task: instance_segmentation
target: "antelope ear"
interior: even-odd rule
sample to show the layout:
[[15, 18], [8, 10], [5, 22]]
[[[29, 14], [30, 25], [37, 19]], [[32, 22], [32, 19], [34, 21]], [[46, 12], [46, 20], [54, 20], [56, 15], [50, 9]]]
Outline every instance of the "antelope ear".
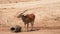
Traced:
[[26, 16], [26, 14], [23, 15]]
[[26, 14], [23, 15], [26, 16]]

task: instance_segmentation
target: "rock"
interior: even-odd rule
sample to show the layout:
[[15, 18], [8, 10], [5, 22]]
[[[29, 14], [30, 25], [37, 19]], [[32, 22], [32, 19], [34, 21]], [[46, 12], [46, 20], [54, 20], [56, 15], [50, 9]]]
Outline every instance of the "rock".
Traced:
[[21, 32], [21, 26], [14, 26], [16, 27], [12, 27], [9, 29], [13, 32], [17, 32], [15, 33], [20, 32]]

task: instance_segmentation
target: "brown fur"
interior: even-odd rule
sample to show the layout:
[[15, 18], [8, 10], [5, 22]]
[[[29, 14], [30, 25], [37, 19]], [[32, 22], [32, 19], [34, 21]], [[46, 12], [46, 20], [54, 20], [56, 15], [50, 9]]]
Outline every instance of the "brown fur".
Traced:
[[27, 30], [28, 32], [29, 23], [31, 23], [31, 31], [33, 28], [35, 17], [35, 16], [32, 12], [32, 14], [23, 15], [23, 13], [19, 14], [20, 15], [16, 18], [20, 18], [21, 16], [23, 23], [24, 21], [25, 29], [27, 24]]

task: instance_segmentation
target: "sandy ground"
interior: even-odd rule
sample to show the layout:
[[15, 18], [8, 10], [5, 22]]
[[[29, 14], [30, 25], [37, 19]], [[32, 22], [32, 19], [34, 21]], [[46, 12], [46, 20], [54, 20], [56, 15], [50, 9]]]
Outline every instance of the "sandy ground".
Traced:
[[0, 34], [60, 34], [60, 29], [54, 29], [56, 30], [52, 29], [53, 30], [46, 29], [42, 29], [44, 30], [37, 31], [25, 32], [13, 33], [11, 31], [9, 32], [0, 32]]
[[24, 2], [36, 1], [37, 0], [0, 0], [0, 4], [6, 4], [13, 3]]
[[[25, 2], [25, 0], [22, 2], [22, 0], [21, 1], [21, 2], [16, 3], [15, 1], [9, 0], [13, 2], [10, 3], [12, 4], [9, 4], [8, 0], [6, 0], [4, 3], [4, 0], [1, 0], [0, 3], [0, 34], [60, 34], [60, 0], [40, 0], [42, 1], [38, 0], [40, 1], [35, 1], [33, 0], [29, 2], [30, 1]], [[24, 12], [24, 16], [26, 14], [34, 13], [36, 17], [35, 19], [34, 28], [35, 26], [34, 30], [36, 31], [25, 32], [13, 33], [9, 30], [10, 28], [11, 27], [17, 25], [24, 27], [24, 25], [21, 19], [16, 18], [18, 14], [24, 11], [25, 9], [29, 9], [28, 10], [25, 14]], [[21, 29], [24, 30], [24, 29], [25, 28]], [[18, 1], [20, 0], [16, 0]]]

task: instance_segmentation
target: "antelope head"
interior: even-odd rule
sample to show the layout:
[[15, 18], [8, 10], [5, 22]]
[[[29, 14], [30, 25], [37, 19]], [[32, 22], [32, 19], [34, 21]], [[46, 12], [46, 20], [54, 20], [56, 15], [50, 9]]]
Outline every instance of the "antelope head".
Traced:
[[22, 14], [24, 13], [28, 10], [26, 10], [25, 11], [21, 13], [16, 17], [19, 18], [21, 17], [25, 15]]

